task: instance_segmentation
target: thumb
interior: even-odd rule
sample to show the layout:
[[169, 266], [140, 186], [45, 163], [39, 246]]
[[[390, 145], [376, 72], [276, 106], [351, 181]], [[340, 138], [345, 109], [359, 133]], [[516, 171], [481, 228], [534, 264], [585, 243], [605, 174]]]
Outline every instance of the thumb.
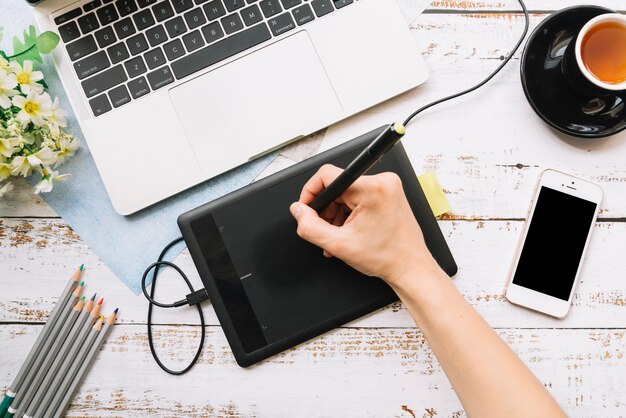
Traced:
[[315, 210], [308, 206], [300, 202], [295, 202], [290, 206], [290, 210], [298, 225], [297, 233], [301, 238], [314, 244], [325, 250], [325, 245], [331, 241], [335, 240], [339, 232], [339, 227], [330, 224], [319, 216]]

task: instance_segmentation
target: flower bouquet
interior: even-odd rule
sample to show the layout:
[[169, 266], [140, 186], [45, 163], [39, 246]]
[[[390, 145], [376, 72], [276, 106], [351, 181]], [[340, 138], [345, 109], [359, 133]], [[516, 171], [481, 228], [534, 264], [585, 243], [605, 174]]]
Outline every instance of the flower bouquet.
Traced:
[[37, 36], [35, 29], [32, 25], [24, 34], [24, 42], [20, 41], [17, 37], [13, 39], [14, 54], [10, 56], [0, 50], [0, 198], [11, 190], [13, 186], [6, 180], [11, 176], [20, 176], [27, 177], [34, 174], [41, 177], [35, 188], [35, 194], [52, 191], [54, 182], [65, 180], [69, 174], [60, 174], [55, 170], [76, 152], [80, 141], [62, 130], [67, 124], [65, 118], [66, 112], [59, 107], [59, 99], [50, 97], [42, 72], [35, 69], [35, 61], [42, 62], [41, 54], [50, 53], [59, 42], [58, 36], [52, 32], [45, 32]]

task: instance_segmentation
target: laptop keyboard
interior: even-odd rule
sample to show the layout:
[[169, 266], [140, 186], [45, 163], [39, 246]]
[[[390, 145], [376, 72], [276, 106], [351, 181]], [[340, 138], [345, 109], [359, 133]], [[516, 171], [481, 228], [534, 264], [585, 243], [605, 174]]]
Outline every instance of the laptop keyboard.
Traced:
[[305, 24], [354, 2], [353, 0], [122, 0], [93, 0], [59, 16], [54, 19], [84, 93], [95, 116], [99, 116], [167, 85]]

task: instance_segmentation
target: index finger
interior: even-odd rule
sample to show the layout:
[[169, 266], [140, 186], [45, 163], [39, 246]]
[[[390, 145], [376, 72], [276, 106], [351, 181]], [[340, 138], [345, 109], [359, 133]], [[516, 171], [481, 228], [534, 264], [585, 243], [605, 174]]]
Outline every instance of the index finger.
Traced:
[[[325, 164], [317, 171], [311, 179], [305, 184], [301, 193], [299, 201], [308, 205], [331, 183], [344, 171], [340, 168], [330, 164]], [[360, 188], [358, 180], [354, 183], [335, 201], [341, 204], [346, 204], [352, 209], [356, 204], [356, 197]]]

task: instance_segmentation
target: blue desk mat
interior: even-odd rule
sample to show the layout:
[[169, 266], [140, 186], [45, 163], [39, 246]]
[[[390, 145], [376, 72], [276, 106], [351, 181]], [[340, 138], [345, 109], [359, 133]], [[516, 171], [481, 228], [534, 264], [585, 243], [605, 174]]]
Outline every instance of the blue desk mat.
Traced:
[[[50, 57], [46, 56], [43, 63], [37, 66], [43, 71], [51, 95], [59, 97], [62, 108], [68, 111], [68, 125], [66, 129], [82, 141], [79, 151], [68, 163], [60, 167], [60, 173], [71, 173], [70, 178], [64, 183], [56, 183], [52, 192], [41, 195], [45, 200], [118, 277], [137, 295], [141, 290], [140, 281], [144, 269], [156, 259], [164, 245], [180, 235], [176, 222], [178, 215], [248, 184], [262, 172], [276, 156], [278, 152], [263, 157], [206, 182], [137, 213], [126, 217], [119, 215], [114, 211], [82, 134]], [[1, 15], [0, 20], [1, 33], [0, 48], [8, 53], [12, 53], [12, 39], [34, 22], [32, 7], [22, 0], [0, 0]], [[174, 259], [184, 247], [180, 245], [170, 251], [168, 259]], [[32, 178], [32, 184], [39, 180]]]

